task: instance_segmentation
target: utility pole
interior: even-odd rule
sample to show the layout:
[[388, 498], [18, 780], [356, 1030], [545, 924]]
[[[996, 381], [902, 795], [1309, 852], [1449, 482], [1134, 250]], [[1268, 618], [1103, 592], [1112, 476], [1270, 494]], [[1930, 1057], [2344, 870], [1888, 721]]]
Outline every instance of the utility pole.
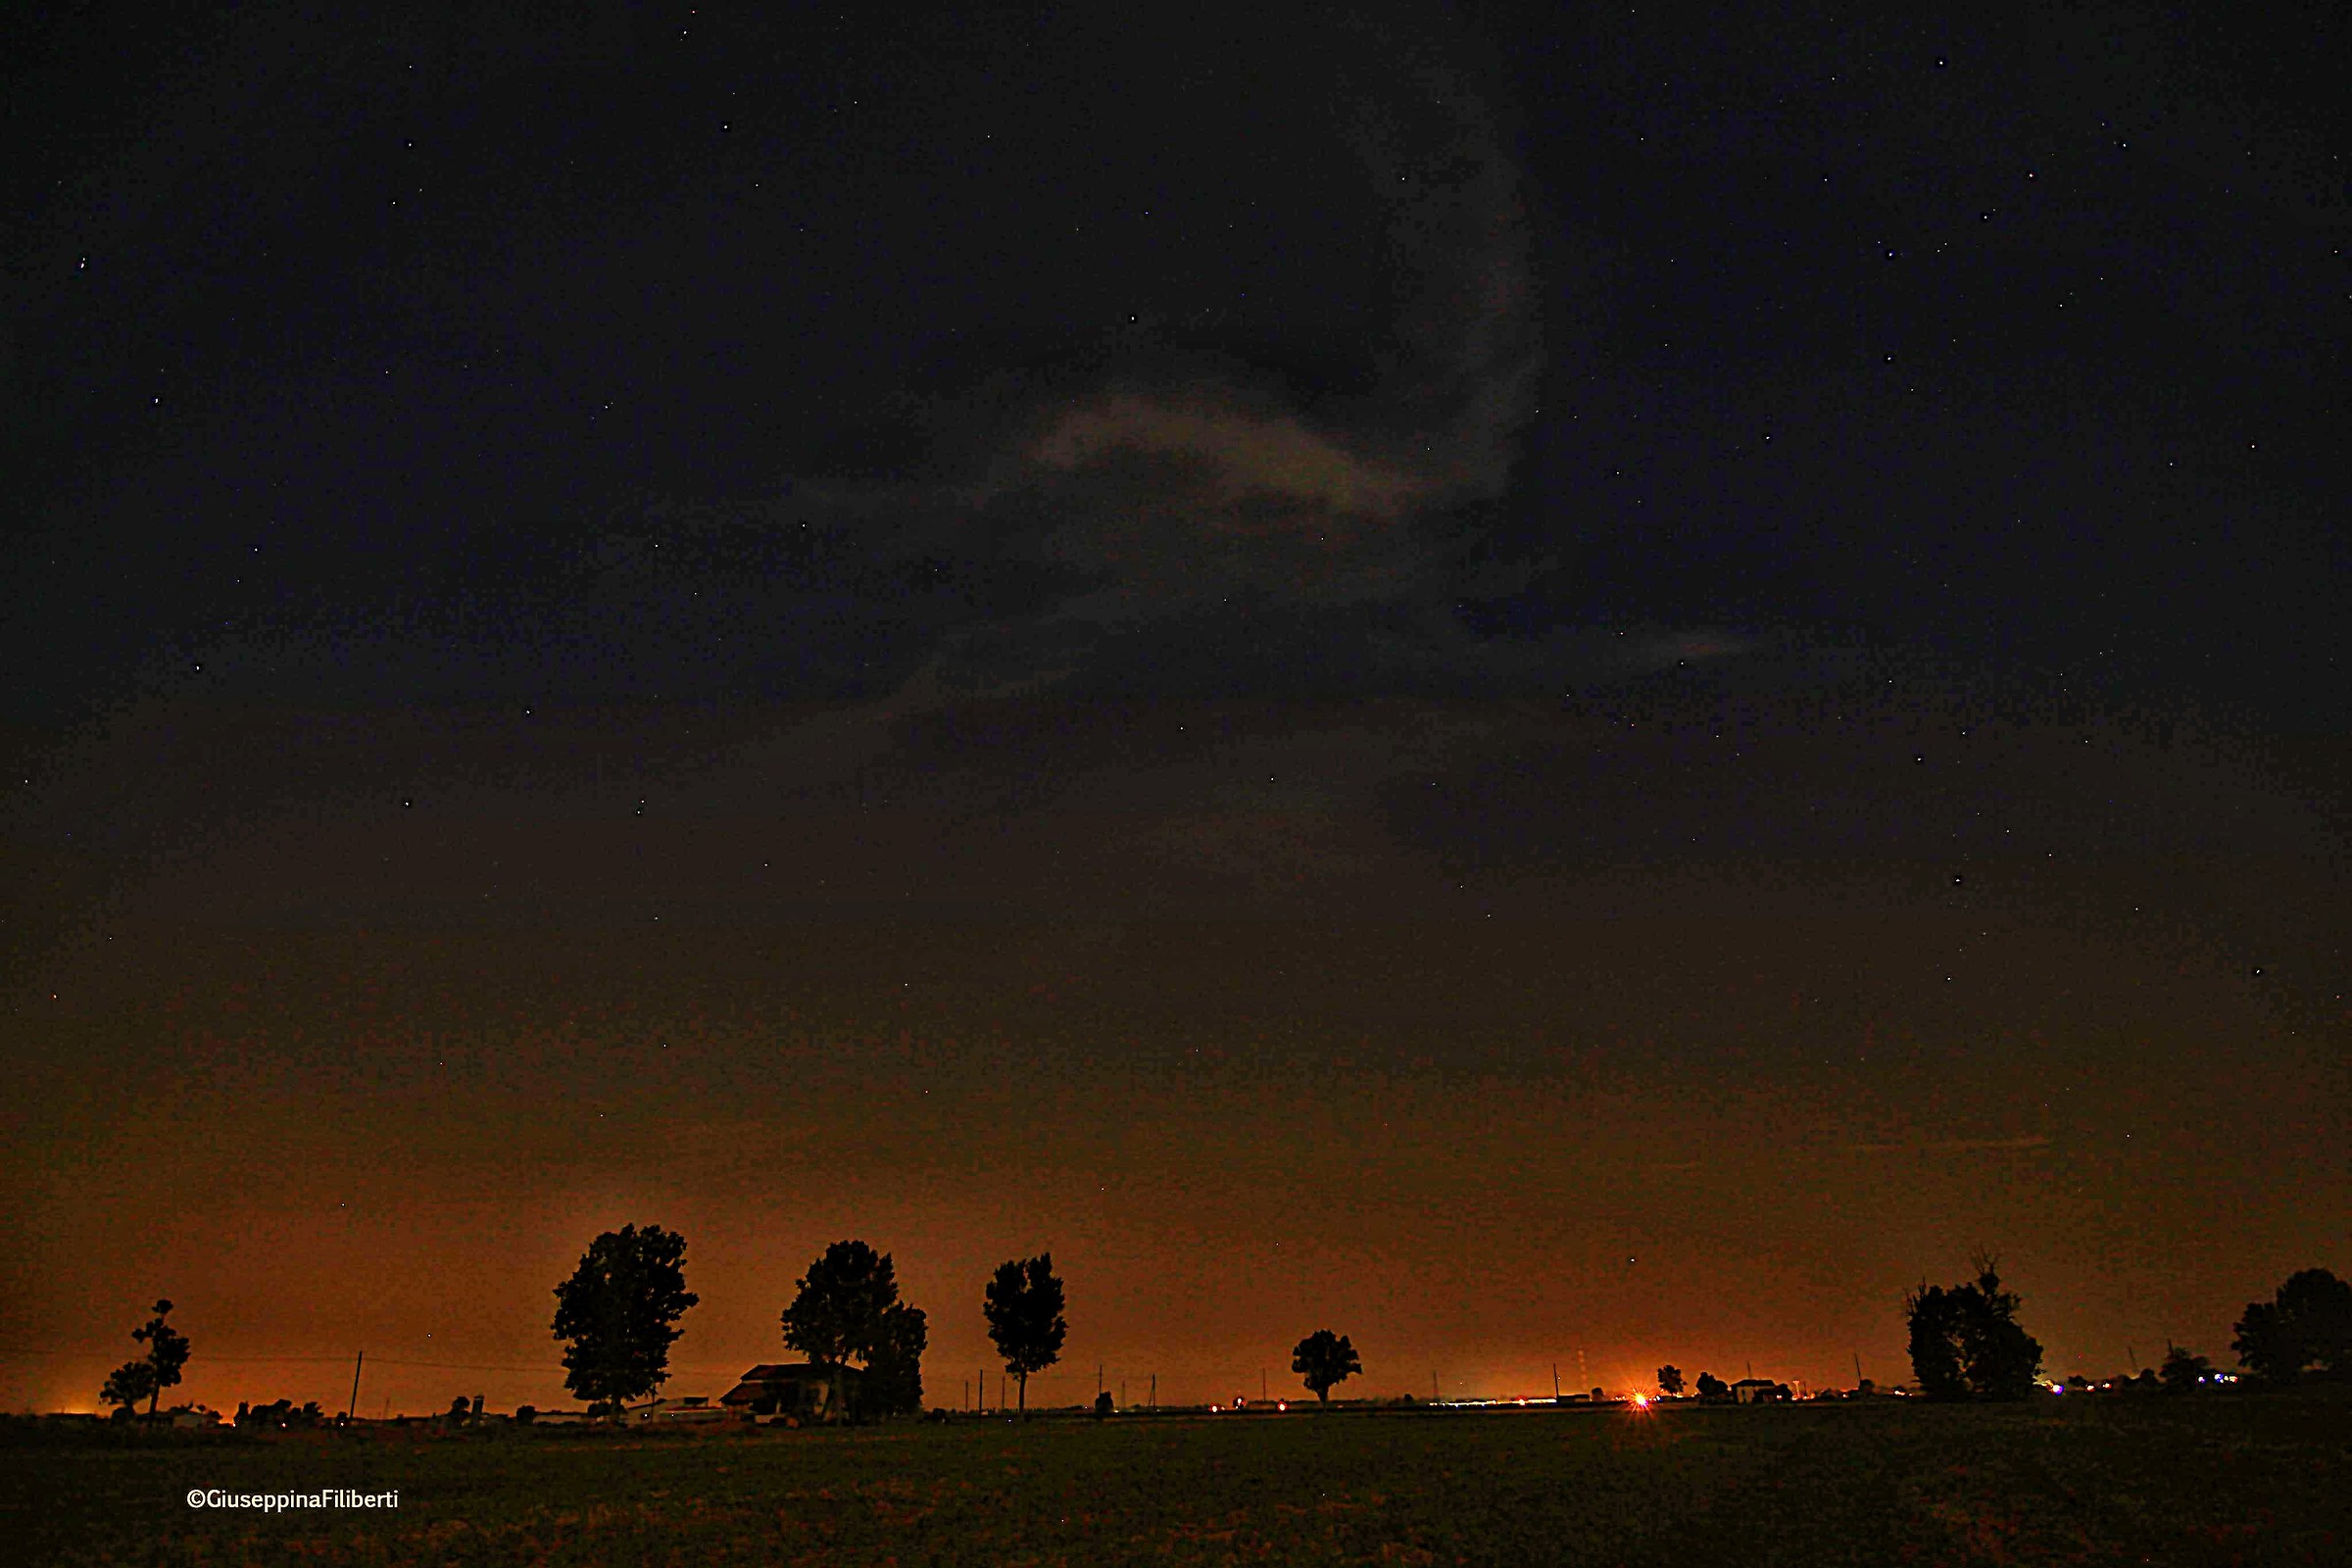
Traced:
[[1557, 1362], [1555, 1358], [1551, 1365], [1555, 1403], [1559, 1400], [1560, 1393]]
[[1265, 1369], [1261, 1367], [1260, 1377], [1261, 1385], [1261, 1403], [1265, 1401], [1268, 1396], [1267, 1392], [1267, 1374]]
[[1852, 1351], [1856, 1380], [1857, 1389], [1863, 1379], [1857, 1350]]
[[1434, 1368], [1431, 1373], [1432, 1381], [1432, 1403], [1438, 1402], [1440, 1398], [1439, 1386], [1439, 1377], [1437, 1372]]
[[1155, 1371], [1151, 1374], [1150, 1393], [1150, 1407], [1155, 1410], [1156, 1404], [1156, 1375]]
[[1102, 1391], [1103, 1377], [1103, 1364], [1099, 1361], [1098, 1370], [1098, 1399]]
[[357, 1420], [357, 1400], [365, 1353], [363, 1348], [355, 1360], [355, 1372], [350, 1401], [347, 1407], [347, 1414], [350, 1420]]

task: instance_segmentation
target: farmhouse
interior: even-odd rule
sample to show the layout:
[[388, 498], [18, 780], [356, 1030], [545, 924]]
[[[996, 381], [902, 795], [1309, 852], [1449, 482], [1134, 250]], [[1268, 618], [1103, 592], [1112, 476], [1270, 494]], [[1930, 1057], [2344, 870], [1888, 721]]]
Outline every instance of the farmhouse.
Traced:
[[[805, 1423], [847, 1419], [847, 1401], [855, 1396], [859, 1371], [851, 1367], [828, 1367], [808, 1363], [759, 1364], [748, 1370], [733, 1389], [721, 1396], [720, 1404], [760, 1417], [790, 1418]], [[837, 1402], [835, 1392], [837, 1383], [841, 1397]]]

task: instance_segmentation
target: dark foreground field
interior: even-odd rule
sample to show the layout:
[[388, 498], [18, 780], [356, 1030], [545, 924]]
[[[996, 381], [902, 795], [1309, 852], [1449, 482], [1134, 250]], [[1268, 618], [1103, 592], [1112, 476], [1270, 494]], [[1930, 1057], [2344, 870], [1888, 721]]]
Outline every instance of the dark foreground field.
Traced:
[[[88, 1432], [69, 1443], [18, 1426], [0, 1459], [0, 1559], [74, 1563], [2352, 1563], [2352, 1403], [2340, 1397], [2213, 1398], [1998, 1408], [1854, 1406], [1415, 1415], [1396, 1413], [907, 1427], [875, 1431], [589, 1435], [514, 1429], [433, 1437], [377, 1433], [119, 1444]], [[191, 1487], [253, 1492], [332, 1487], [401, 1492], [397, 1514], [196, 1512], [183, 1499]]]

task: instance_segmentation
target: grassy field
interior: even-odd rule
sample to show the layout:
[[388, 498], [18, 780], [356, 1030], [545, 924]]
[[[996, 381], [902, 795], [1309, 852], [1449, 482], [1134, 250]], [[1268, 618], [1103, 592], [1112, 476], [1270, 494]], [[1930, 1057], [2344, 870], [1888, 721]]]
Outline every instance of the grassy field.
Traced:
[[[46, 1563], [562, 1564], [1659, 1563], [2219, 1563], [2340, 1565], [2352, 1561], [2352, 1399], [2325, 1396], [2192, 1398], [1951, 1409], [1901, 1405], [1433, 1414], [1384, 1413], [930, 1425], [848, 1432], [725, 1431], [604, 1434], [508, 1428], [438, 1436], [411, 1430], [122, 1442], [104, 1431], [65, 1438], [18, 1423], [0, 1454], [0, 1559]], [[397, 1514], [191, 1511], [183, 1494], [194, 1489], [400, 1491]]]

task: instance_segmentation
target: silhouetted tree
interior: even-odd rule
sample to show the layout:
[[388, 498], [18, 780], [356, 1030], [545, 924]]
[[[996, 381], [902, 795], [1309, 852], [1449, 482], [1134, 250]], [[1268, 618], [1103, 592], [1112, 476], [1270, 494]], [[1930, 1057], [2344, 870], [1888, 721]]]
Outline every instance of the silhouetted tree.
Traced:
[[559, 1303], [553, 1322], [554, 1337], [568, 1342], [563, 1357], [567, 1390], [617, 1420], [624, 1401], [651, 1394], [665, 1380], [668, 1349], [681, 1331], [672, 1326], [700, 1298], [685, 1288], [682, 1264], [686, 1244], [682, 1236], [654, 1225], [624, 1225], [620, 1231], [603, 1233], [594, 1241], [572, 1276], [554, 1290]]
[[161, 1391], [182, 1382], [182, 1369], [190, 1354], [190, 1342], [168, 1324], [167, 1319], [174, 1304], [170, 1299], [158, 1299], [153, 1309], [155, 1315], [143, 1326], [132, 1331], [131, 1338], [148, 1346], [145, 1362], [152, 1370], [152, 1381], [146, 1392], [149, 1415], [153, 1415]]
[[141, 1401], [152, 1401], [157, 1392], [155, 1369], [148, 1360], [140, 1359], [124, 1363], [109, 1375], [100, 1393], [101, 1401], [114, 1407], [119, 1416], [127, 1419]]
[[1329, 1389], [1363, 1370], [1348, 1337], [1336, 1335], [1328, 1329], [1319, 1329], [1295, 1346], [1292, 1370], [1302, 1375], [1304, 1386], [1317, 1394], [1319, 1402], [1327, 1402]]
[[1008, 1260], [998, 1267], [985, 1292], [984, 1312], [989, 1334], [1004, 1363], [1005, 1369], [1019, 1384], [1019, 1411], [1024, 1416], [1027, 1376], [1056, 1363], [1066, 1333], [1063, 1282], [1053, 1272], [1050, 1252], [1025, 1260]]
[[1978, 1271], [1976, 1282], [1951, 1288], [1921, 1286], [1906, 1298], [1910, 1356], [1923, 1391], [1932, 1398], [2021, 1398], [2031, 1392], [2040, 1363], [2041, 1347], [2015, 1319], [2022, 1298], [2001, 1287], [1995, 1257], [1981, 1253], [1974, 1261]]
[[827, 1370], [839, 1396], [840, 1369], [855, 1360], [871, 1375], [879, 1359], [886, 1383], [879, 1404], [870, 1396], [859, 1402], [883, 1412], [897, 1409], [906, 1396], [904, 1381], [911, 1376], [914, 1404], [904, 1407], [920, 1408], [919, 1357], [928, 1338], [921, 1312], [891, 1317], [900, 1300], [892, 1257], [858, 1240], [833, 1243], [800, 1280], [797, 1297], [781, 1315], [785, 1343]]
[[2334, 1374], [2352, 1373], [2352, 1287], [2325, 1268], [2301, 1270], [2278, 1287], [2273, 1302], [2249, 1302], [2236, 1327], [2232, 1348], [2241, 1363], [2271, 1385], [2290, 1384], [2315, 1362]]
[[1695, 1387], [1698, 1397], [1703, 1401], [1718, 1402], [1729, 1398], [1732, 1395], [1729, 1386], [1709, 1372], [1701, 1371], [1697, 1378]]
[[875, 1348], [868, 1359], [860, 1394], [861, 1406], [878, 1415], [916, 1414], [922, 1409], [923, 1390], [920, 1361], [927, 1347], [927, 1320], [924, 1310], [902, 1303], [886, 1308]]
[[2206, 1357], [2193, 1353], [2184, 1348], [2168, 1344], [2168, 1352], [2159, 1374], [2169, 1393], [2190, 1393], [2212, 1373], [2212, 1365]]
[[1680, 1396], [1685, 1390], [1685, 1380], [1683, 1374], [1679, 1368], [1670, 1363], [1659, 1367], [1656, 1376], [1657, 1384], [1663, 1393], [1670, 1396]]
[[2308, 1359], [2274, 1302], [2250, 1301], [2236, 1325], [2231, 1347], [2241, 1364], [2267, 1384], [2283, 1385], [2296, 1379]]
[[1093, 1414], [1097, 1420], [1105, 1419], [1114, 1412], [1115, 1403], [1111, 1395], [1107, 1391], [1099, 1393], [1093, 1406]]
[[1906, 1299], [1910, 1360], [1923, 1392], [1931, 1398], [1953, 1399], [1965, 1397], [1968, 1390], [1964, 1369], [1963, 1324], [1966, 1310], [1953, 1294], [1940, 1287], [1929, 1287], [1924, 1282]]

